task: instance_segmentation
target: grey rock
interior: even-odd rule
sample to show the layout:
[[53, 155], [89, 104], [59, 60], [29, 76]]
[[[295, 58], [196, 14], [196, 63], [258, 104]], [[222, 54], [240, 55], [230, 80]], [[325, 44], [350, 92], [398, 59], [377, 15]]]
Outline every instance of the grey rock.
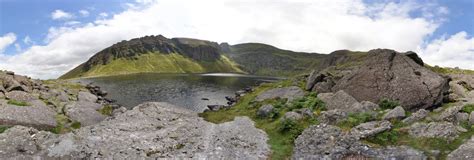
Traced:
[[455, 100], [459, 100], [459, 98], [463, 98], [467, 97], [467, 89], [463, 87], [463, 86], [458, 83], [461, 81], [456, 80], [454, 81], [449, 82], [450, 89], [452, 93], [453, 94], [454, 94], [456, 98]]
[[351, 129], [351, 134], [352, 134], [356, 137], [360, 138], [364, 138], [372, 136], [387, 130], [390, 130], [392, 125], [391, 124], [390, 122], [385, 120], [386, 121], [375, 121], [363, 123]]
[[361, 112], [363, 107], [357, 100], [342, 90], [341, 90], [334, 93], [322, 93], [318, 94], [318, 98], [322, 100], [326, 104], [326, 108], [329, 110], [338, 109], [345, 112]]
[[257, 116], [260, 117], [266, 117], [270, 116], [270, 113], [271, 115], [273, 111], [274, 113], [274, 109], [273, 105], [268, 104], [266, 105], [261, 106], [257, 112]]
[[[335, 84], [331, 89], [332, 92], [343, 90], [354, 98], [359, 101], [370, 101], [376, 103], [383, 99], [387, 99], [398, 100], [405, 109], [410, 110], [425, 109], [434, 106], [440, 105], [447, 94], [448, 94], [449, 86], [447, 78], [443, 77], [419, 64], [410, 57], [405, 54], [399, 53], [395, 51], [386, 49], [375, 49], [368, 52], [366, 56], [358, 60], [361, 64], [352, 67], [344, 67], [343, 64], [348, 63], [347, 58], [352, 56], [343, 56], [331, 61], [335, 62], [329, 65], [330, 67], [326, 69], [337, 75], [341, 75], [341, 77], [333, 77], [336, 79]], [[332, 54], [340, 54], [341, 50], [330, 54], [329, 57], [333, 57]], [[349, 69], [348, 74], [338, 74], [338, 72], [347, 72]], [[308, 83], [313, 82], [308, 78]], [[307, 88], [312, 88], [309, 83]], [[334, 67], [339, 65], [343, 67]], [[350, 52], [345, 54], [351, 54]]]
[[12, 92], [8, 92], [4, 95], [9, 99], [10, 99], [18, 101], [27, 102], [38, 99], [34, 96], [26, 92], [22, 91], [10, 91]]
[[335, 110], [324, 111], [320, 113], [322, 114], [318, 117], [318, 121], [322, 123], [333, 125], [334, 125], [342, 121], [348, 117], [347, 113], [337, 109], [333, 109]]
[[455, 118], [456, 118], [456, 122], [459, 123], [464, 122], [469, 120], [469, 114], [467, 113], [461, 112], [457, 112]]
[[19, 106], [11, 105], [4, 103], [0, 103], [0, 125], [4, 125], [8, 126], [19, 125], [28, 126], [40, 129], [50, 129], [56, 127], [57, 123], [55, 118], [56, 112], [52, 109], [46, 106], [43, 102], [38, 100], [39, 101], [32, 101], [32, 106]]
[[304, 118], [303, 115], [300, 114], [296, 112], [290, 111], [292, 112], [286, 112], [282, 118], [285, 120], [289, 120], [296, 121], [300, 120]]
[[469, 160], [474, 159], [474, 136], [471, 136], [470, 140], [468, 140], [463, 144], [449, 154], [448, 153], [447, 159], [450, 160]]
[[[4, 157], [20, 156], [39, 157], [43, 159], [164, 159], [225, 159], [231, 157], [234, 159], [267, 159], [270, 154], [270, 149], [266, 142], [268, 139], [265, 132], [254, 127], [254, 123], [249, 118], [241, 117], [237, 117], [234, 121], [221, 124], [215, 124], [207, 122], [198, 116], [197, 113], [172, 105], [165, 103], [144, 103], [112, 118], [95, 125], [83, 127], [70, 133], [46, 140], [37, 146], [42, 146], [41, 150], [33, 154], [28, 154], [17, 151], [11, 151], [8, 156], [0, 155]], [[4, 148], [0, 148], [1, 154]]]
[[405, 116], [405, 111], [402, 106], [398, 106], [393, 109], [389, 111], [384, 115], [383, 119], [387, 120], [396, 119], [401, 119], [405, 117], [406, 115]]
[[461, 126], [456, 126], [457, 131], [462, 132], [463, 133], [469, 131]]
[[281, 98], [286, 98], [290, 101], [296, 98], [300, 98], [304, 96], [304, 91], [298, 87], [296, 86], [290, 86], [292, 87], [279, 88], [271, 89], [264, 92], [259, 95], [254, 99], [257, 101], [262, 101], [266, 99], [273, 99], [278, 97]]
[[71, 120], [75, 121], [80, 122], [82, 126], [86, 126], [96, 124], [102, 121], [107, 117], [96, 111], [102, 107], [100, 104], [99, 104], [86, 101], [79, 101], [77, 102], [73, 102], [70, 104], [65, 106], [65, 115], [67, 115]]
[[422, 160], [426, 159], [426, 156], [420, 151], [418, 151], [406, 146], [402, 146], [381, 148], [373, 148], [360, 142], [358, 138], [344, 132], [337, 127], [329, 125], [322, 124], [311, 126], [304, 130], [302, 134], [295, 139], [295, 145], [292, 158], [295, 159], [399, 159]]
[[294, 110], [295, 112], [300, 114], [304, 116], [304, 117], [308, 117], [311, 118], [315, 115], [314, 114], [311, 110], [312, 109], [306, 108], [300, 108], [302, 109], [298, 109]]
[[321, 72], [313, 71], [310, 75], [307, 80], [307, 85], [306, 83], [305, 89], [309, 91], [314, 91], [320, 93], [324, 93], [331, 92], [331, 88], [335, 85], [333, 78], [332, 80], [332, 75], [329, 74], [331, 73], [325, 72]]
[[474, 112], [471, 112], [469, 118], [469, 123], [470, 125], [474, 125]]
[[374, 111], [380, 109], [379, 105], [369, 101], [363, 101], [361, 102], [360, 102], [363, 108], [362, 107], [362, 111], [368, 112], [369, 111]]
[[0, 92], [0, 99], [2, 99], [6, 98], [4, 93], [2, 92]]
[[57, 137], [58, 136], [49, 132], [43, 131], [39, 131], [33, 128], [21, 126], [15, 126], [5, 131], [3, 134], [0, 134], [0, 159], [31, 159], [29, 158], [23, 157], [17, 154], [20, 152], [23, 154], [28, 155], [38, 154], [37, 153], [46, 148], [43, 148], [42, 144], [49, 139]]
[[98, 98], [97, 96], [89, 92], [83, 91], [82, 91], [78, 93], [78, 100], [81, 101], [96, 102], [97, 102]]
[[433, 138], [445, 138], [451, 140], [457, 137], [459, 133], [456, 126], [453, 124], [449, 122], [438, 122], [422, 123], [418, 122], [411, 125], [413, 126], [408, 127], [408, 133], [412, 136], [416, 137]]
[[403, 123], [408, 124], [413, 123], [417, 121], [419, 121], [423, 119], [427, 116], [428, 116], [429, 111], [428, 111], [424, 109], [421, 109], [419, 110], [411, 115], [411, 116], [406, 118], [402, 120]]
[[436, 118], [436, 119], [441, 121], [456, 122], [456, 117], [457, 113], [464, 107], [461, 105], [456, 106], [450, 107], [446, 109], [437, 117]]

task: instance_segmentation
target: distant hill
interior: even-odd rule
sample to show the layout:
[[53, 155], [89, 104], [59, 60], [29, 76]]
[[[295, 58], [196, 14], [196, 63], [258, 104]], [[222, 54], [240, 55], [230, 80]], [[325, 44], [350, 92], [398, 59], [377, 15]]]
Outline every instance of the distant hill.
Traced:
[[321, 60], [325, 55], [313, 53], [296, 52], [279, 49], [270, 45], [255, 43], [250, 43], [231, 45], [224, 43], [220, 44], [210, 41], [187, 38], [175, 38], [169, 39], [161, 35], [156, 36], [147, 36], [117, 43], [97, 53], [84, 63], [78, 66], [60, 77], [60, 79], [68, 79], [73, 78], [105, 76], [146, 72], [161, 73], [204, 73], [219, 72], [242, 73], [270, 76], [290, 76], [309, 72], [320, 63]]

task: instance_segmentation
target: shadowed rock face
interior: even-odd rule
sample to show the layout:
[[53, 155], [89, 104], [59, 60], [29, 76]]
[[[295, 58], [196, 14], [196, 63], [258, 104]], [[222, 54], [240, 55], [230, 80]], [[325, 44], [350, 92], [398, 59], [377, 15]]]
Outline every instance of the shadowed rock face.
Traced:
[[[392, 50], [382, 49], [370, 50], [360, 64], [353, 67], [348, 70], [338, 69], [331, 71], [337, 73], [339, 77], [332, 78], [335, 84], [329, 87], [331, 92], [343, 90], [355, 98], [359, 101], [369, 101], [377, 103], [382, 99], [389, 99], [399, 101], [402, 106], [406, 109], [411, 110], [422, 108], [429, 108], [435, 106], [440, 105], [442, 101], [448, 92], [449, 87], [447, 79], [420, 65], [421, 59], [412, 52], [404, 54]], [[313, 86], [318, 86], [319, 81], [315, 78], [319, 76], [311, 76], [308, 80], [307, 89], [314, 89], [319, 87], [310, 87]], [[335, 62], [330, 65], [342, 65], [337, 62], [344, 60], [332, 60]], [[312, 75], [316, 75], [320, 72], [313, 72]]]

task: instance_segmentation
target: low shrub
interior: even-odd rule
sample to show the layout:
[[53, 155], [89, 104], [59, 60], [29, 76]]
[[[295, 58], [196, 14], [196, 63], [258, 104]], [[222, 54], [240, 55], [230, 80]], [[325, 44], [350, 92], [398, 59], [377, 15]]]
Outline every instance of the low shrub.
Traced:
[[379, 107], [382, 109], [392, 109], [400, 105], [398, 101], [395, 101], [387, 99], [384, 99], [379, 102]]
[[82, 128], [81, 127], [81, 123], [76, 121], [77, 122], [73, 122], [71, 125], [71, 128], [76, 129]]
[[462, 112], [469, 113], [473, 112], [474, 110], [474, 104], [466, 104], [468, 105], [464, 105], [462, 109]]
[[366, 112], [363, 112], [359, 113], [350, 113], [348, 116], [348, 118], [338, 123], [338, 126], [342, 128], [349, 129], [358, 125], [362, 123], [368, 122], [376, 119], [375, 118], [372, 114]]
[[108, 116], [111, 116], [113, 111], [113, 110], [112, 106], [108, 105], [104, 105], [106, 106], [102, 106], [104, 107], [98, 110], [101, 114]]
[[304, 128], [304, 127], [297, 122], [293, 120], [289, 119], [283, 119], [285, 120], [281, 120], [279, 125], [278, 129], [280, 132], [289, 134], [294, 138], [295, 138], [300, 135], [303, 132]]

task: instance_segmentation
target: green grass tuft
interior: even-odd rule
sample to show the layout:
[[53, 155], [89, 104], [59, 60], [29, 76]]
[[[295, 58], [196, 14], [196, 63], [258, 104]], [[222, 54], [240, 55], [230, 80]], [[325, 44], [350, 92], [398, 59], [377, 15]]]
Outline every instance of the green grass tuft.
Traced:
[[338, 124], [336, 125], [345, 130], [349, 130], [354, 127], [362, 123], [363, 123], [375, 120], [376, 119], [372, 114], [365, 112], [360, 112], [358, 113], [350, 113], [348, 116], [348, 118], [338, 123]]
[[12, 105], [21, 106], [28, 106], [32, 105], [28, 103], [23, 101], [19, 101], [11, 99], [11, 101], [10, 99], [7, 103]]
[[113, 109], [111, 105], [106, 105], [104, 106], [100, 109], [97, 111], [99, 112], [103, 115], [110, 116], [112, 115]]
[[10, 128], [12, 127], [8, 126], [0, 126], [0, 133], [3, 133]]
[[384, 99], [380, 101], [379, 104], [380, 108], [383, 109], [392, 109], [400, 105], [398, 101], [395, 101], [387, 99]]
[[79, 122], [75, 122], [71, 123], [71, 128], [76, 129], [82, 128], [81, 127], [81, 123]]
[[473, 112], [474, 110], [474, 104], [467, 104], [463, 106], [462, 111], [462, 112], [469, 113]]

